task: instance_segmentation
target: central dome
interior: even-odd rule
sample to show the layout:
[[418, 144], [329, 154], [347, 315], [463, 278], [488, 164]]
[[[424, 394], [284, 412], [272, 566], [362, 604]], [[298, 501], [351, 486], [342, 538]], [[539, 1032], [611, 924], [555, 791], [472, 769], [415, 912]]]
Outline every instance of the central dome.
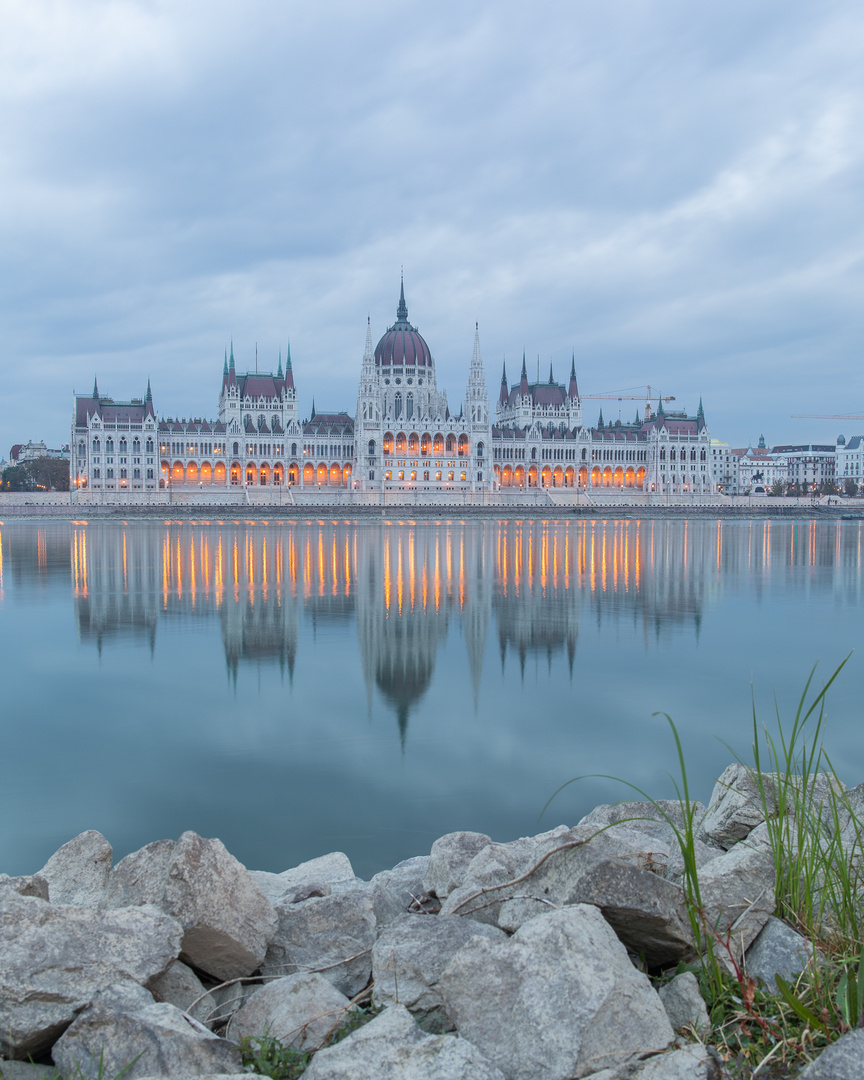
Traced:
[[405, 301], [403, 284], [400, 290], [400, 300], [397, 310], [397, 320], [380, 339], [375, 349], [375, 364], [379, 367], [391, 367], [432, 366], [432, 360], [429, 348], [423, 337], [408, 321], [408, 313]]

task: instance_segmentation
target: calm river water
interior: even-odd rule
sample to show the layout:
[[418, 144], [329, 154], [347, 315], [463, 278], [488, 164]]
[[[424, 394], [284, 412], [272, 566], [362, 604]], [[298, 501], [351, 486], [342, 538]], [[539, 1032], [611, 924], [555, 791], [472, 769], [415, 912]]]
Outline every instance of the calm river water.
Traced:
[[[0, 785], [0, 873], [33, 873], [59, 844], [88, 827], [104, 832], [120, 856], [152, 840], [191, 830], [220, 839], [248, 867], [278, 871], [331, 850], [345, 850], [362, 876], [429, 849], [436, 836], [455, 829], [479, 830], [502, 840], [575, 821], [597, 803], [628, 797], [625, 787], [590, 778], [568, 787], [538, 821], [546, 800], [566, 779], [583, 774], [616, 774], [660, 796], [669, 795], [675, 750], [661, 709], [677, 723], [690, 766], [691, 789], [703, 800], [734, 749], [747, 756], [752, 732], [751, 679], [760, 721], [791, 714], [813, 664], [820, 684], [858, 641], [862, 617], [862, 525], [857, 522], [608, 520], [322, 521], [11, 522], [0, 525], [0, 637], [4, 672]], [[855, 652], [829, 693], [826, 746], [847, 783], [864, 781], [861, 711], [864, 655]]]

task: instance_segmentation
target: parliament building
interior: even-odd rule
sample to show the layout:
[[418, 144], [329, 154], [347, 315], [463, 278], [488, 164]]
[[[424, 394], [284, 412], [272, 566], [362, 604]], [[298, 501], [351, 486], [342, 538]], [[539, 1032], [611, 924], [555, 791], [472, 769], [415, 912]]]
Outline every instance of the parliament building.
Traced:
[[604, 488], [671, 494], [710, 494], [709, 437], [701, 402], [696, 417], [646, 406], [643, 418], [626, 423], [584, 425], [574, 360], [566, 384], [556, 382], [550, 365], [548, 382], [529, 382], [524, 355], [518, 382], [508, 383], [505, 364], [493, 417], [476, 325], [465, 396], [457, 410], [449, 406], [446, 392], [438, 389], [434, 359], [426, 341], [409, 320], [403, 284], [394, 322], [374, 346], [368, 319], [355, 414], [312, 411], [309, 419], [299, 419], [290, 349], [274, 373], [237, 373], [233, 349], [224, 358], [217, 420], [167, 418], [157, 415], [149, 382], [144, 398], [119, 401], [100, 395], [96, 382], [91, 395], [75, 395], [70, 449], [72, 487], [81, 492], [143, 493], [168, 488], [281, 488], [429, 494], [444, 491], [479, 492], [550, 488], [585, 490]]

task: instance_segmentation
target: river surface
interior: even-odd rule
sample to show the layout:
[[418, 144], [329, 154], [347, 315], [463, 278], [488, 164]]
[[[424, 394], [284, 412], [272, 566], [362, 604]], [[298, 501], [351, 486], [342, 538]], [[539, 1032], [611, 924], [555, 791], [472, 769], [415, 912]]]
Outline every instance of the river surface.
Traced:
[[[665, 798], [678, 767], [665, 711], [675, 720], [684, 747], [692, 792], [704, 800], [735, 750], [749, 762], [754, 698], [760, 724], [792, 715], [812, 667], [819, 687], [859, 640], [863, 623], [861, 522], [533, 520], [349, 521], [325, 519], [301, 521], [8, 522], [0, 525], [0, 642], [3, 677], [0, 766], [0, 873], [34, 873], [60, 844], [88, 827], [105, 833], [118, 858], [148, 842], [190, 830], [219, 838], [248, 867], [278, 871], [332, 850], [346, 851], [362, 877], [427, 849], [444, 832], [470, 828], [503, 840], [574, 822], [596, 804], [630, 796], [626, 786], [594, 776], [568, 786], [540, 816], [552, 792], [571, 777], [609, 773]], [[826, 746], [844, 782], [864, 782], [863, 653], [855, 652], [828, 693]]]

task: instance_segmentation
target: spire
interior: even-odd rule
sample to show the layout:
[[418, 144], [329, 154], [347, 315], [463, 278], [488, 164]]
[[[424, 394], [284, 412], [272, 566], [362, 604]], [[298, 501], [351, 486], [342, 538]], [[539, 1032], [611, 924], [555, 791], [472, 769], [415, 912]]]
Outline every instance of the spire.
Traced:
[[572, 400], [579, 400], [579, 395], [577, 379], [575, 367], [575, 350], [571, 360], [571, 370], [569, 379], [568, 398]]
[[228, 376], [228, 359], [227, 346], [224, 353], [223, 374], [223, 378]]
[[658, 400], [657, 417], [661, 417], [665, 415], [663, 404], [663, 400], [662, 395], [658, 392]]
[[314, 397], [313, 399], [312, 406], [311, 415], [310, 419], [315, 419], [316, 413]]
[[286, 347], [286, 356], [284, 374], [286, 388], [290, 389], [294, 389], [293, 372], [290, 350], [290, 340], [289, 340]]
[[371, 326], [371, 316], [367, 315], [367, 328], [364, 355], [364, 361], [369, 361], [373, 360], [373, 350]]
[[507, 403], [509, 398], [509, 392], [506, 371], [506, 359], [502, 366], [502, 375], [499, 396], [499, 402], [503, 405]]
[[152, 403], [152, 397], [151, 384], [148, 376], [147, 388], [145, 398], [145, 403]]
[[550, 360], [549, 380], [549, 384], [552, 385], [554, 384], [552, 363]]
[[280, 346], [277, 374], [277, 378], [281, 380], [283, 378], [282, 363], [281, 350]]
[[235, 363], [233, 351], [233, 335], [230, 344], [230, 351], [228, 373], [228, 386], [236, 386], [236, 380]]
[[230, 369], [235, 369], [235, 364], [233, 350], [233, 337], [232, 335], [230, 346]]
[[94, 383], [93, 396], [92, 394], [93, 399], [98, 401], [99, 397], [98, 387], [97, 380], [96, 376], [94, 374]]
[[407, 322], [408, 318], [408, 312], [404, 294], [404, 275], [400, 275], [400, 300], [397, 309], [397, 321]]
[[[704, 412], [702, 399], [700, 394], [699, 405], [697, 414], [697, 418], [702, 417], [704, 420]], [[761, 439], [761, 445], [765, 446], [764, 445], [764, 435], [760, 437]]]
[[604, 427], [604, 421], [603, 419], [602, 406], [599, 413], [598, 428], [601, 429]]

